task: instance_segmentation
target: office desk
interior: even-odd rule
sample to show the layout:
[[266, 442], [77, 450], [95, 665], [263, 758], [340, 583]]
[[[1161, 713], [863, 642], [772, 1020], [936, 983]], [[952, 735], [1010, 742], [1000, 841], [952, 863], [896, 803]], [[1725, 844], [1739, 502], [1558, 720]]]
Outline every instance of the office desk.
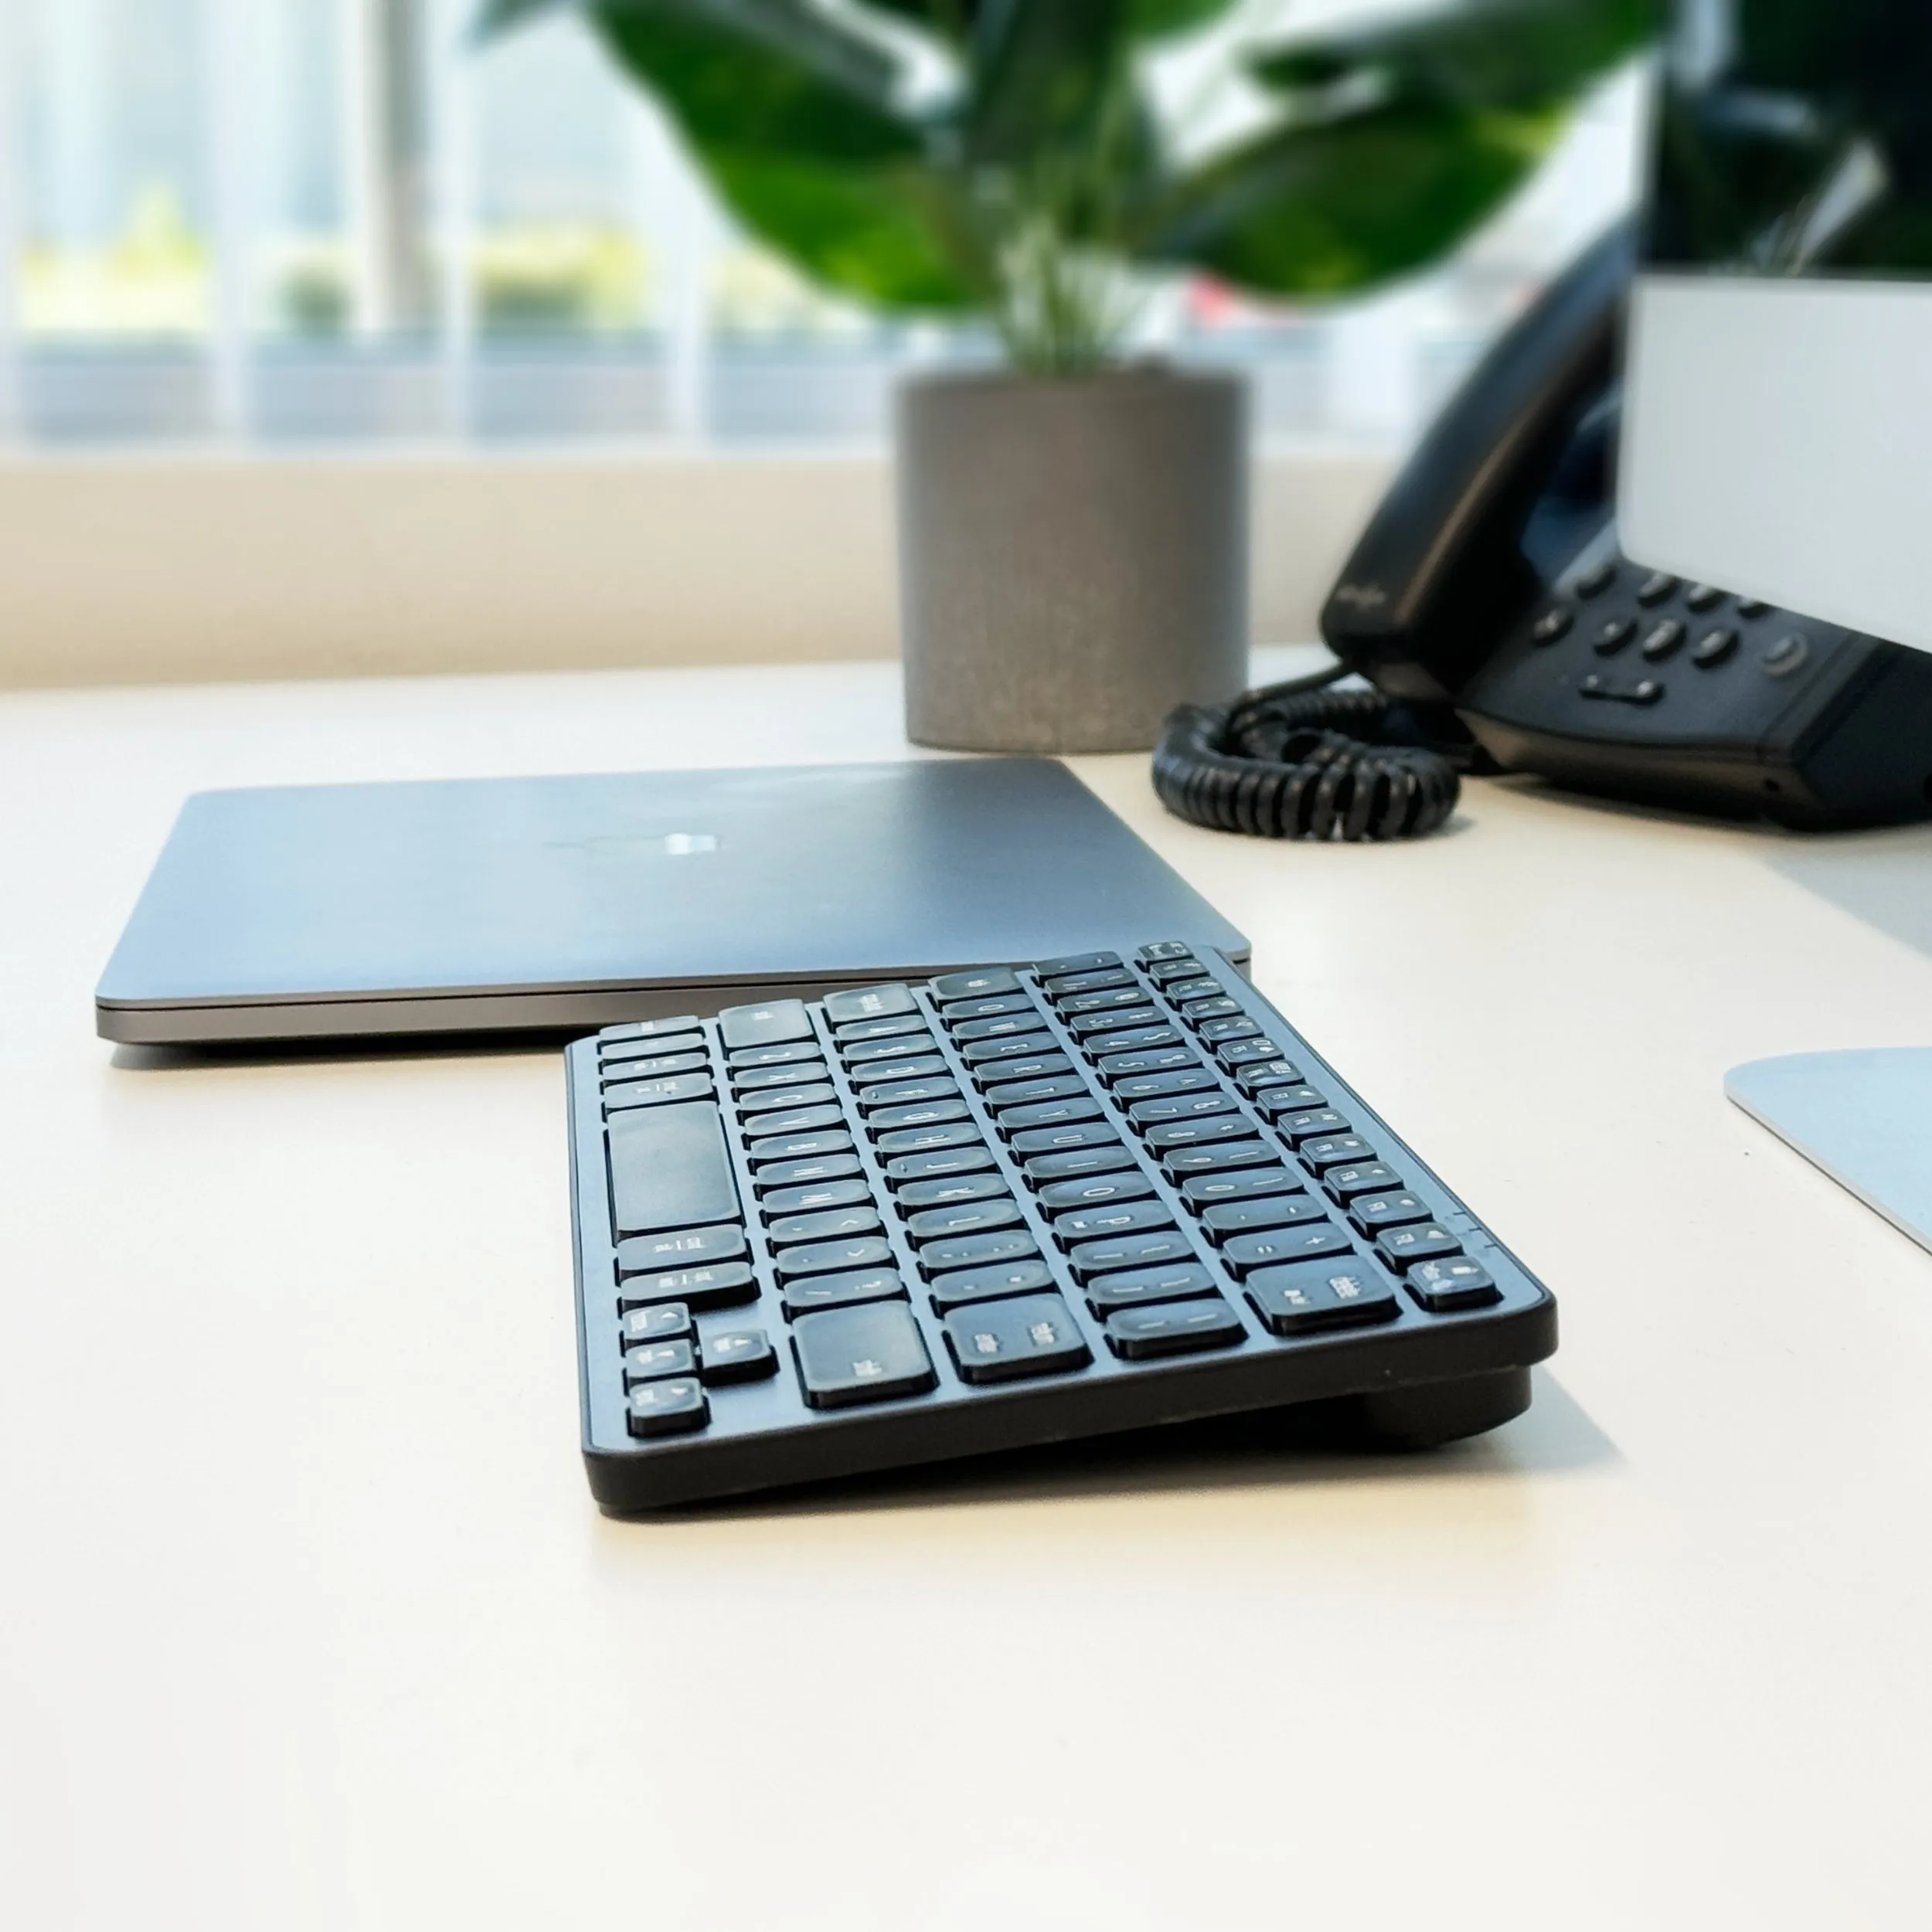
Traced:
[[1306, 849], [1211, 835], [1162, 816], [1138, 757], [1080, 760], [1077, 771], [1252, 937], [1260, 985], [1557, 1293], [1564, 1338], [1527, 1416], [1488, 1439], [1415, 1459], [1086, 1449], [634, 1525], [599, 1518], [579, 1468], [560, 1061], [533, 1049], [174, 1065], [93, 1038], [90, 989], [183, 793], [210, 784], [875, 757], [903, 750], [891, 669], [853, 667], [15, 696], [0, 700], [0, 1915], [21, 1928], [1000, 1928], [1908, 1927], [1926, 1923], [1932, 1260], [1724, 1103], [1723, 1070], [1761, 1053], [1932, 1036], [1932, 957], [1841, 905], [1932, 874], [1932, 833], [1808, 842], [1472, 787], [1450, 832], [1415, 846]]

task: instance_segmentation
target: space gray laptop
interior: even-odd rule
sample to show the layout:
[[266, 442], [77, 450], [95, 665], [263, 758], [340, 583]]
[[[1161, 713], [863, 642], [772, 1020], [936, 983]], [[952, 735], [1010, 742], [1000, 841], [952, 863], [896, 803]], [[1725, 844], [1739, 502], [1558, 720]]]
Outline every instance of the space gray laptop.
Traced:
[[1090, 949], [1113, 937], [1182, 936], [1246, 961], [1249, 944], [1057, 762], [1034, 759], [969, 759], [842, 766], [266, 788], [206, 792], [188, 799], [97, 990], [97, 1031], [116, 1042], [176, 1044], [575, 1029], [994, 962], [1021, 962]]

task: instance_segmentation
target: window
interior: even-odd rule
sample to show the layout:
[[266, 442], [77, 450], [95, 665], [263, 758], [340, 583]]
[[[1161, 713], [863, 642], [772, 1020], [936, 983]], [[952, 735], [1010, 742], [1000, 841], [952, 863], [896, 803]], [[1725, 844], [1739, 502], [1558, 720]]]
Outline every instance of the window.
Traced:
[[[15, 165], [0, 168], [0, 435], [29, 448], [229, 443], [268, 451], [441, 443], [487, 451], [645, 440], [689, 446], [823, 445], [877, 439], [893, 377], [906, 369], [987, 357], [975, 333], [880, 321], [814, 291], [724, 222], [658, 116], [615, 79], [578, 22], [560, 15], [479, 53], [466, 39], [471, 0], [13, 0], [0, 14], [0, 134]], [[1589, 104], [1546, 176], [1452, 266], [1393, 295], [1330, 313], [1259, 308], [1205, 284], [1177, 289], [1151, 314], [1148, 347], [1250, 371], [1264, 433], [1399, 447], [1545, 274], [1628, 199], [1636, 83], [1624, 79]]]

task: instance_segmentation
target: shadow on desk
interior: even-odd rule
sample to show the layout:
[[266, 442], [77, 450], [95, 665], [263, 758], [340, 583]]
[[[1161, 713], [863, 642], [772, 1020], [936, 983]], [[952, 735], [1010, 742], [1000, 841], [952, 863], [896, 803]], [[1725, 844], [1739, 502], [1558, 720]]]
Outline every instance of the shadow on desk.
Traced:
[[116, 1044], [110, 1063], [117, 1071], [150, 1073], [305, 1063], [377, 1063], [514, 1054], [560, 1055], [566, 1045], [594, 1029], [579, 1026], [566, 1029], [467, 1034], [376, 1036], [342, 1039], [240, 1043], [187, 1046]]
[[1536, 1369], [1531, 1409], [1502, 1428], [1448, 1447], [1412, 1452], [1343, 1447], [1291, 1416], [1252, 1413], [1007, 1452], [679, 1509], [614, 1526], [647, 1529], [698, 1522], [1097, 1497], [1387, 1480], [1414, 1481], [1560, 1473], [1610, 1466], [1621, 1460], [1616, 1447], [1551, 1375]]

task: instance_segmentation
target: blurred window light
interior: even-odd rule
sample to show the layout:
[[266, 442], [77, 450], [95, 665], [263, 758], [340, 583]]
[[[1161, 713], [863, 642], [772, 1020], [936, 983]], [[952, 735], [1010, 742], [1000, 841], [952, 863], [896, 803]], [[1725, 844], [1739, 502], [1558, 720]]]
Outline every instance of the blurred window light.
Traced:
[[[694, 445], [869, 441], [886, 434], [892, 383], [906, 371], [992, 360], [985, 332], [877, 317], [819, 291], [730, 226], [656, 112], [616, 79], [579, 22], [562, 13], [479, 53], [468, 38], [474, 0], [0, 0], [0, 442], [19, 448], [222, 442], [267, 450], [436, 442], [488, 449], [641, 440]], [[1401, 447], [1549, 271], [1629, 202], [1639, 80], [1625, 75], [1587, 103], [1545, 175], [1453, 264], [1386, 295], [1332, 311], [1262, 305], [1203, 281], [1160, 293], [1148, 304], [1139, 348], [1250, 372], [1263, 434]], [[1288, 22], [1366, 10], [1373, 0], [1269, 1]]]

